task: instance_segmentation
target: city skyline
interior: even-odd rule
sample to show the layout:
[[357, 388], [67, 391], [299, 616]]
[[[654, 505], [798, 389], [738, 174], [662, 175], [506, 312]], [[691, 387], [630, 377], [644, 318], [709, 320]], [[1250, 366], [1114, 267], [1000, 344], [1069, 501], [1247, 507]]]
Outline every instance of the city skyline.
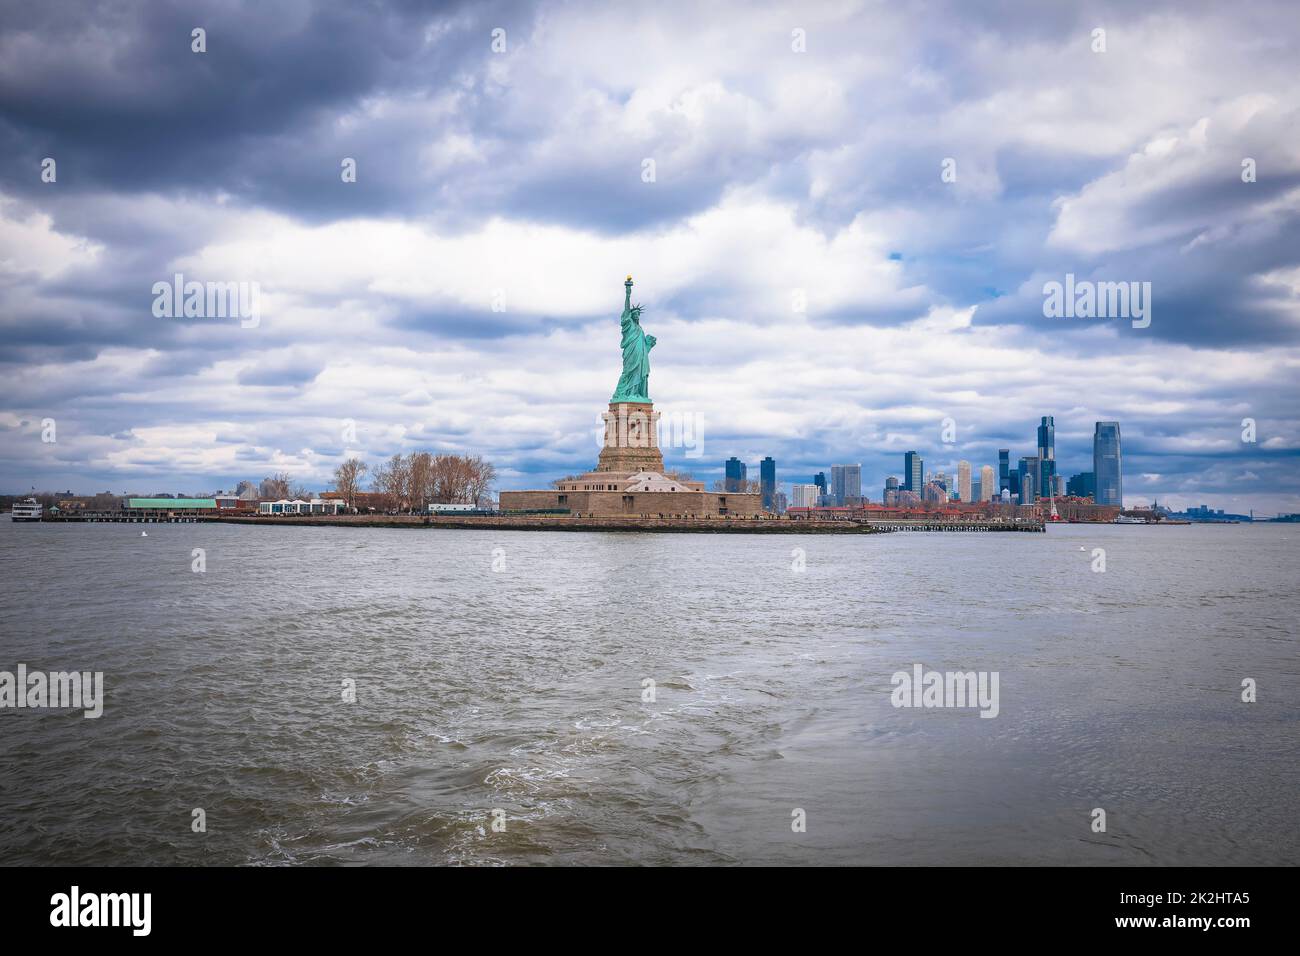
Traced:
[[[1056, 455], [1054, 415], [1043, 415], [1037, 426], [1035, 456], [1019, 456], [1021, 469], [1027, 461], [1034, 470], [1033, 492], [1027, 502], [1021, 495], [1025, 476], [1010, 465], [1011, 449], [999, 449], [996, 464], [959, 458], [949, 468], [928, 466], [924, 454], [917, 448], [904, 452], [902, 469], [888, 471], [877, 484], [885, 490], [910, 490], [919, 494], [932, 478], [943, 478], [949, 493], [955, 493], [962, 502], [987, 501], [1005, 488], [1000, 478], [1004, 470], [1017, 503], [1032, 503], [1040, 498], [1070, 496], [1095, 498], [1098, 504], [1123, 505], [1120, 422], [1094, 422], [1091, 460], [1087, 467], [1060, 469]], [[776, 472], [777, 464], [770, 456], [763, 459], [765, 482], [769, 473], [776, 489], [790, 485], [794, 494], [801, 487], [811, 487], [828, 473], [825, 496], [839, 502], [845, 497], [872, 500], [868, 484], [863, 482], [861, 463], [836, 463], [819, 473], [782, 478]], [[747, 475], [747, 463], [734, 455], [725, 462], [723, 469], [729, 490], [735, 490]], [[853, 477], [851, 491], [838, 476], [851, 468]], [[1096, 475], [1100, 466], [1104, 473], [1102, 494], [1098, 497]]]
[[[1285, 106], [1300, 93], [1283, 3], [1222, 10], [1172, 3], [982, 10], [954, 2], [921, 19], [900, 9], [852, 10], [721, 7], [707, 30], [690, 4], [617, 11], [590, 5], [317, 11], [288, 22], [250, 3], [205, 10], [206, 51], [191, 51], [192, 15], [179, 6], [106, 18], [67, 17], [44, 5], [13, 7], [0, 43], [0, 321], [6, 389], [0, 401], [0, 491], [213, 488], [284, 471], [317, 488], [349, 454], [375, 460], [420, 448], [482, 455], [499, 467], [498, 489], [532, 488], [589, 465], [616, 358], [607, 347], [612, 283], [631, 271], [644, 284], [646, 319], [661, 336], [652, 383], [665, 418], [696, 423], [695, 446], [663, 444], [668, 465], [716, 481], [723, 458], [773, 459], [798, 478], [843, 461], [860, 462], [872, 496], [905, 450], [919, 448], [935, 471], [1032, 455], [1040, 416], [1054, 415], [1056, 458], [1067, 478], [1090, 462], [1093, 422], [1124, 423], [1124, 500], [1280, 513], [1300, 511], [1300, 335], [1295, 318], [1300, 262], [1300, 136]], [[1150, 283], [1143, 323], [1048, 316], [1042, 290], [1079, 280]], [[189, 281], [256, 287], [258, 315], [244, 320], [177, 315], [178, 291]], [[313, 64], [335, 60], [337, 36], [347, 35], [349, 69], [325, 83]], [[640, 37], [637, 56], [610, 58], [631, 33]], [[1103, 22], [1111, 43], [1099, 53], [1092, 33]]]

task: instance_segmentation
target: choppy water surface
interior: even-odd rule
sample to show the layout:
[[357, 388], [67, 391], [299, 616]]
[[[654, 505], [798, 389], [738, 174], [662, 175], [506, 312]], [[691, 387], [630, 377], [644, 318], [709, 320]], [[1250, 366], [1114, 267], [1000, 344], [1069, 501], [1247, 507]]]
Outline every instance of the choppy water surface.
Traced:
[[[0, 669], [103, 670], [108, 692], [102, 719], [60, 712], [0, 711], [0, 860], [7, 864], [898, 863], [1300, 864], [1300, 665], [1297, 653], [1299, 527], [1061, 527], [1039, 534], [898, 534], [866, 537], [667, 535], [149, 525], [16, 525], [0, 521]], [[919, 661], [929, 669], [998, 671], [1000, 716], [981, 720], [976, 711], [894, 709], [889, 677]], [[1240, 702], [1242, 678], [1258, 680], [1258, 703]], [[1089, 829], [1094, 807], [1107, 810], [1107, 833]], [[192, 809], [206, 810], [208, 832], [191, 832]], [[205, 549], [207, 572], [192, 573], [192, 548]], [[1106, 548], [1106, 573], [1092, 572], [1094, 546]], [[357, 702], [342, 702], [342, 680], [355, 680]], [[806, 572], [793, 573], [793, 548], [806, 551]], [[806, 811], [807, 832], [792, 832], [794, 809]], [[491, 810], [505, 810], [506, 831], [493, 832]], [[656, 681], [655, 702], [642, 701], [644, 678]]]

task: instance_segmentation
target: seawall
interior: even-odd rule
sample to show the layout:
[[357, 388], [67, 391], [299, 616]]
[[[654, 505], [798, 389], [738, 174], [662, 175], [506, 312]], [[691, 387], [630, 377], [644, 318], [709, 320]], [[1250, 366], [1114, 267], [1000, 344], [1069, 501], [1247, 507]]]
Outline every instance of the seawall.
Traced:
[[262, 517], [247, 516], [205, 517], [199, 520], [229, 523], [284, 526], [382, 527], [503, 530], [574, 531], [607, 531], [679, 533], [780, 534], [871, 534], [904, 531], [952, 532], [1040, 532], [1044, 530], [1043, 522], [1011, 519], [990, 519], [943, 521], [921, 519], [874, 522], [772, 518], [666, 518], [631, 516], [505, 515], [462, 517], [446, 515], [341, 515], [337, 516], [308, 516]]

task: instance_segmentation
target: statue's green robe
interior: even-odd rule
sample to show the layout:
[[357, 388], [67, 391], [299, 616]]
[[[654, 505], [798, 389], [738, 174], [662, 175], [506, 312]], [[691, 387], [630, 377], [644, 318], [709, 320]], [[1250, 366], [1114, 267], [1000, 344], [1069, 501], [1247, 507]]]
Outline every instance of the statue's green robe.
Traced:
[[622, 373], [610, 402], [648, 402], [649, 351], [657, 343], [654, 336], [646, 335], [639, 322], [640, 309], [631, 307], [629, 286], [621, 319]]

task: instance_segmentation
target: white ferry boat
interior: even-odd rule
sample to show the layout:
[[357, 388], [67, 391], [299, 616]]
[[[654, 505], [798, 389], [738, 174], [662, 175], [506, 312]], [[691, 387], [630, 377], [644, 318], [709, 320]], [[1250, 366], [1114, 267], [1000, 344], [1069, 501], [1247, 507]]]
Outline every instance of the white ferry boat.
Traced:
[[17, 500], [13, 503], [11, 511], [11, 520], [16, 521], [41, 521], [42, 511], [40, 504], [33, 498], [27, 498], [22, 500]]
[[1141, 517], [1131, 516], [1121, 514], [1115, 519], [1115, 523], [1120, 524], [1146, 524], [1148, 523], [1146, 519]]

